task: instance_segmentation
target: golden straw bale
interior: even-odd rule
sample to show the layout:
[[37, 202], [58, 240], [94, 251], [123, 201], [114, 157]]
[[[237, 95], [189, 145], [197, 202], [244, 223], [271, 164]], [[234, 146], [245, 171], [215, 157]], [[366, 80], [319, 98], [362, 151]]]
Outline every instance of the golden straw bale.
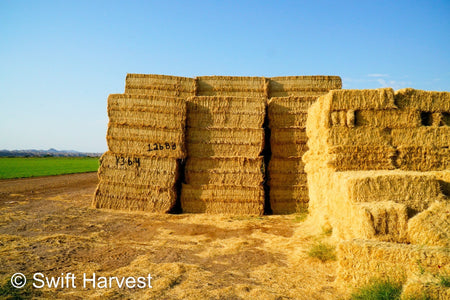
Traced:
[[236, 143], [232, 144], [222, 143], [200, 143], [188, 142], [186, 146], [190, 157], [200, 158], [217, 157], [236, 157], [257, 158], [260, 156], [262, 151], [264, 147], [264, 143], [257, 143], [253, 144], [245, 143], [238, 144]]
[[292, 114], [283, 114], [285, 113], [278, 114], [274, 113], [268, 115], [269, 123], [270, 128], [286, 128], [290, 127], [305, 128], [308, 115], [307, 111], [302, 113]]
[[404, 88], [406, 89], [401, 89], [395, 92], [395, 102], [398, 107], [402, 109], [415, 109], [428, 112], [450, 112], [450, 92], [443, 92], [429, 91], [417, 90], [410, 88]]
[[[417, 275], [411, 275], [403, 286], [401, 297], [402, 300], [421, 299], [446, 300], [450, 299], [450, 288], [442, 285], [440, 282], [439, 276], [434, 276], [431, 274], [421, 274]], [[444, 274], [438, 274], [442, 276]]]
[[200, 76], [196, 77], [197, 83], [197, 96], [234, 96], [238, 97], [243, 96], [250, 97], [267, 97], [267, 93], [266, 80], [262, 77], [251, 77], [229, 76]]
[[450, 249], [448, 248], [423, 246], [365, 240], [356, 239], [339, 242], [337, 249], [338, 263], [338, 276], [336, 280], [338, 284], [346, 284], [358, 287], [367, 284], [373, 278], [387, 278], [402, 282], [406, 282], [407, 278], [422, 273], [427, 273], [436, 275], [441, 274], [445, 274], [450, 272]]
[[431, 173], [437, 178], [441, 186], [441, 190], [442, 192], [445, 196], [450, 198], [450, 170], [444, 170], [442, 171], [434, 171], [429, 173]]
[[339, 233], [340, 237], [351, 238], [376, 239], [376, 240], [394, 242], [407, 242], [407, 229], [408, 215], [407, 206], [403, 204], [390, 201], [383, 201], [381, 202], [364, 202], [353, 205], [353, 213], [350, 218], [343, 222], [339, 229]]
[[94, 196], [93, 206], [97, 208], [102, 208], [123, 210], [157, 212], [166, 213], [172, 209], [176, 202], [176, 192], [172, 189], [154, 189], [151, 187], [141, 187], [143, 190], [137, 193], [133, 193], [133, 189], [129, 187], [118, 186], [100, 182]]
[[247, 129], [238, 128], [188, 128], [186, 135], [186, 139], [187, 143], [198, 143], [221, 144], [264, 144], [264, 128], [245, 128]]
[[307, 177], [306, 173], [302, 172], [303, 173], [283, 173], [283, 170], [271, 170], [268, 175], [269, 176], [268, 180], [268, 184], [271, 188], [273, 186], [288, 185], [307, 185]]
[[[323, 137], [320, 137], [320, 142], [324, 143], [331, 146], [350, 146], [355, 145], [366, 146], [370, 145], [379, 146], [390, 146], [391, 138], [390, 132], [380, 128], [362, 127], [351, 128], [341, 127], [334, 127], [329, 129]], [[313, 146], [317, 139], [310, 142]]]
[[297, 185], [289, 186], [285, 185], [281, 186], [270, 186], [270, 203], [273, 214], [289, 214], [297, 212], [302, 212], [307, 208], [307, 204], [309, 200], [308, 195], [308, 188], [306, 184], [304, 185]]
[[207, 113], [189, 112], [187, 115], [187, 122], [186, 120], [187, 127], [198, 128], [262, 128], [264, 121], [264, 113], [254, 113], [256, 112], [248, 113], [226, 113], [228, 112], [220, 113], [213, 113], [215, 114]]
[[409, 220], [408, 225], [408, 232], [410, 243], [421, 245], [438, 246], [450, 248], [450, 203], [448, 199], [445, 201], [433, 203], [428, 209], [418, 214]]
[[162, 142], [151, 142], [151, 143], [147, 140], [137, 138], [135, 141], [132, 137], [126, 138], [114, 138], [108, 135], [107, 142], [109, 150], [115, 153], [125, 153], [131, 156], [159, 157], [180, 159], [186, 157], [186, 152], [184, 147], [184, 143], [180, 144], [161, 141]]
[[327, 148], [328, 149], [327, 162], [327, 166], [336, 171], [367, 170], [384, 170], [395, 169], [394, 159], [396, 152], [393, 147], [384, 146], [360, 145], [354, 146], [335, 146]]
[[342, 181], [339, 183], [345, 190], [348, 201], [353, 202], [368, 202], [391, 201], [404, 204], [409, 208], [418, 211], [423, 211], [436, 200], [441, 200], [443, 196], [439, 182], [433, 174], [429, 173], [395, 170], [393, 171], [363, 171], [345, 172], [335, 175]]
[[419, 110], [407, 109], [402, 110], [396, 109], [386, 109], [384, 110], [359, 110], [355, 111], [355, 126], [362, 126], [382, 128], [407, 128], [407, 130], [421, 126], [421, 119]]
[[144, 74], [127, 74], [125, 88], [125, 93], [130, 94], [145, 94], [159, 96], [172, 96], [184, 98], [195, 95], [195, 91], [196, 87], [195, 80], [191, 78], [162, 75]]
[[393, 109], [397, 108], [394, 99], [394, 92], [392, 88], [379, 88], [381, 89], [353, 90], [333, 90], [323, 96], [326, 100], [327, 105], [332, 111], [343, 110], [366, 110], [389, 109]]
[[297, 128], [293, 127], [295, 128], [281, 128], [271, 129], [271, 133], [270, 140], [272, 147], [272, 148], [275, 147], [280, 144], [286, 144], [290, 143], [295, 144], [305, 144], [308, 140], [308, 138], [306, 134], [306, 130], [303, 128]]
[[241, 157], [223, 158], [219, 157], [201, 158], [197, 158], [189, 157], [186, 162], [186, 170], [197, 171], [210, 171], [219, 173], [223, 173], [227, 172], [236, 173], [245, 170], [251, 173], [263, 173], [264, 171], [263, 157], [251, 158]]
[[294, 114], [302, 113], [306, 112], [309, 108], [317, 99], [317, 97], [311, 96], [298, 96], [296, 97], [274, 97], [269, 100], [268, 105], [268, 114], [271, 115]]
[[333, 89], [340, 89], [342, 86], [342, 81], [340, 77], [336, 76], [285, 76], [283, 77], [272, 77], [269, 81], [269, 97], [303, 96], [309, 95], [310, 96], [318, 96], [327, 92]]
[[187, 126], [195, 128], [262, 128], [265, 118], [266, 98], [237, 97], [217, 96], [200, 96], [189, 98], [187, 102], [188, 115]]
[[184, 132], [182, 130], [161, 128], [157, 128], [137, 126], [125, 125], [120, 125], [112, 123], [113, 124], [109, 124], [107, 131], [107, 137], [110, 137], [114, 139], [124, 139], [144, 141], [150, 143], [165, 143], [176, 144], [180, 145], [184, 144], [185, 136]]
[[308, 149], [306, 145], [307, 144], [290, 143], [282, 144], [278, 143], [274, 143], [271, 149], [272, 154], [272, 158], [301, 158]]
[[108, 110], [127, 111], [140, 111], [159, 112], [163, 112], [175, 114], [186, 114], [186, 104], [185, 100], [179, 98], [173, 97], [161, 97], [145, 95], [114, 94], [110, 94], [108, 98]]
[[114, 154], [110, 152], [106, 152], [101, 159], [101, 164], [98, 173], [99, 179], [103, 181], [116, 183], [131, 182], [138, 184], [145, 184], [167, 188], [175, 186], [176, 181], [178, 177], [179, 168], [178, 163], [175, 159], [158, 158], [136, 157]]
[[303, 162], [301, 158], [274, 158], [272, 159], [271, 159], [268, 165], [268, 169], [270, 174], [273, 173], [271, 172], [276, 173], [277, 171], [285, 173], [293, 173], [295, 174], [299, 173], [303, 173], [304, 168], [305, 164]]
[[397, 148], [398, 154], [396, 161], [396, 163], [400, 169], [404, 170], [423, 171], [433, 171], [450, 169], [450, 148], [446, 147], [439, 147], [441, 148], [430, 146], [415, 146], [405, 147], [401, 146]]
[[244, 170], [235, 173], [231, 172], [225, 172], [221, 173], [210, 171], [193, 171], [189, 170], [185, 172], [185, 182], [188, 184], [198, 184], [223, 185], [250, 186], [256, 186], [262, 184], [264, 180], [262, 173], [251, 173]]
[[450, 147], [450, 127], [444, 126], [442, 127], [423, 127], [412, 129], [394, 129], [391, 131], [392, 141], [392, 145], [396, 147], [407, 146], [416, 146], [439, 147]]
[[183, 212], [198, 213], [202, 212], [209, 213], [240, 214], [250, 214], [261, 215], [264, 211], [264, 190], [262, 186], [247, 187], [228, 185], [230, 186], [210, 185], [194, 185], [184, 184], [181, 191], [181, 203]]
[[163, 128], [183, 130], [185, 126], [186, 114], [186, 104], [184, 100], [171, 97], [158, 97], [141, 95], [111, 94], [108, 98], [108, 113], [110, 124], [138, 126], [150, 126], [156, 128]]

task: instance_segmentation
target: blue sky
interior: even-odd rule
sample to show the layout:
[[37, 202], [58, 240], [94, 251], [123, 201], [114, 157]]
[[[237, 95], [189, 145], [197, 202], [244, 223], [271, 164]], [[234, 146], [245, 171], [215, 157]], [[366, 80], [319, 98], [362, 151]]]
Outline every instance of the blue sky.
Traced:
[[185, 76], [213, 75], [272, 76], [297, 75], [340, 75], [343, 80], [343, 88], [374, 88], [389, 86], [395, 89], [410, 87], [427, 90], [450, 91], [450, 1], [161, 1], [0, 1], [0, 149], [46, 149], [51, 148], [101, 152], [107, 149], [105, 137], [107, 125], [106, 101], [109, 93], [123, 93], [126, 73], [146, 73]]

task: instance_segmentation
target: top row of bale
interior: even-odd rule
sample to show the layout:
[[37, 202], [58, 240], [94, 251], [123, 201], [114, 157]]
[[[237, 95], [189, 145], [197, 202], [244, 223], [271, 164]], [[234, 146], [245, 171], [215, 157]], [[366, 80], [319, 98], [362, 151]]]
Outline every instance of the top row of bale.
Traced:
[[333, 89], [339, 89], [343, 86], [340, 76], [289, 76], [265, 78], [266, 77], [224, 76], [201, 76], [194, 78], [181, 77], [164, 75], [142, 74], [127, 74], [125, 89], [125, 94], [135, 94], [187, 98], [191, 96], [224, 96], [247, 97], [265, 97], [269, 98], [276, 97], [299, 96], [313, 96], [317, 97]]

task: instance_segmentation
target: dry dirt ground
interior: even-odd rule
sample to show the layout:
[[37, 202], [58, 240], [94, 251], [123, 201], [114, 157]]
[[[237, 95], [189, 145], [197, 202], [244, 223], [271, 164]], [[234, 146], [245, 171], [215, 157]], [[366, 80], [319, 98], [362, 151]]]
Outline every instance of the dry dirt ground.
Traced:
[[[12, 274], [21, 272], [31, 279], [36, 272], [42, 273], [38, 279], [65, 276], [70, 272], [74, 274], [73, 287], [71, 281], [66, 281], [66, 288], [32, 288], [31, 292], [36, 296], [59, 299], [86, 299], [90, 298], [129, 299], [344, 299], [347, 292], [334, 285], [337, 262], [322, 262], [306, 255], [312, 244], [329, 238], [322, 234], [313, 234], [315, 228], [306, 222], [299, 220], [299, 215], [250, 217], [192, 214], [164, 215], [145, 213], [135, 213], [93, 209], [90, 203], [97, 183], [97, 173], [79, 174], [15, 180], [0, 180], [0, 281], [3, 287], [8, 283]], [[92, 287], [91, 282], [83, 289], [83, 273], [89, 280], [94, 272], [97, 277], [97, 284], [101, 284], [98, 277], [146, 277], [151, 274], [151, 288], [118, 288], [113, 280], [111, 288]], [[34, 281], [38, 286], [42, 281]]]

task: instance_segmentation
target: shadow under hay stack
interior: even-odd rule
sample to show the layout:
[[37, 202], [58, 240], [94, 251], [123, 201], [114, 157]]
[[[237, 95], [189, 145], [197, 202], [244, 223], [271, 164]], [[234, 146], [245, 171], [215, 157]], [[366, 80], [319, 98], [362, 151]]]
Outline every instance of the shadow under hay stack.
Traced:
[[[425, 269], [433, 278], [450, 272], [450, 253], [448, 249], [450, 226], [449, 197], [448, 188], [450, 181], [450, 129], [447, 117], [450, 111], [450, 92], [429, 92], [410, 89], [399, 90], [395, 94], [392, 89], [373, 90], [337, 90], [320, 97], [310, 108], [307, 121], [308, 151], [303, 157], [309, 188], [311, 217], [318, 227], [332, 228], [334, 238], [345, 241], [338, 246], [339, 269], [338, 280], [345, 284], [365, 285], [372, 277], [390, 278], [405, 283], [404, 291], [411, 291], [420, 286], [424, 288], [435, 283], [417, 281], [417, 275]], [[436, 299], [444, 299], [450, 292], [442, 287], [430, 290]]]
[[270, 99], [268, 106], [269, 127], [271, 131], [270, 139], [271, 153], [271, 160], [268, 166], [268, 183], [270, 191], [270, 205], [274, 214], [281, 214], [302, 212], [307, 209], [309, 200], [307, 183], [302, 156], [307, 150], [306, 121], [309, 107], [315, 102], [317, 98], [332, 89], [340, 89], [342, 85], [340, 77], [336, 76], [289, 76], [271, 78], [269, 84], [269, 93]]

